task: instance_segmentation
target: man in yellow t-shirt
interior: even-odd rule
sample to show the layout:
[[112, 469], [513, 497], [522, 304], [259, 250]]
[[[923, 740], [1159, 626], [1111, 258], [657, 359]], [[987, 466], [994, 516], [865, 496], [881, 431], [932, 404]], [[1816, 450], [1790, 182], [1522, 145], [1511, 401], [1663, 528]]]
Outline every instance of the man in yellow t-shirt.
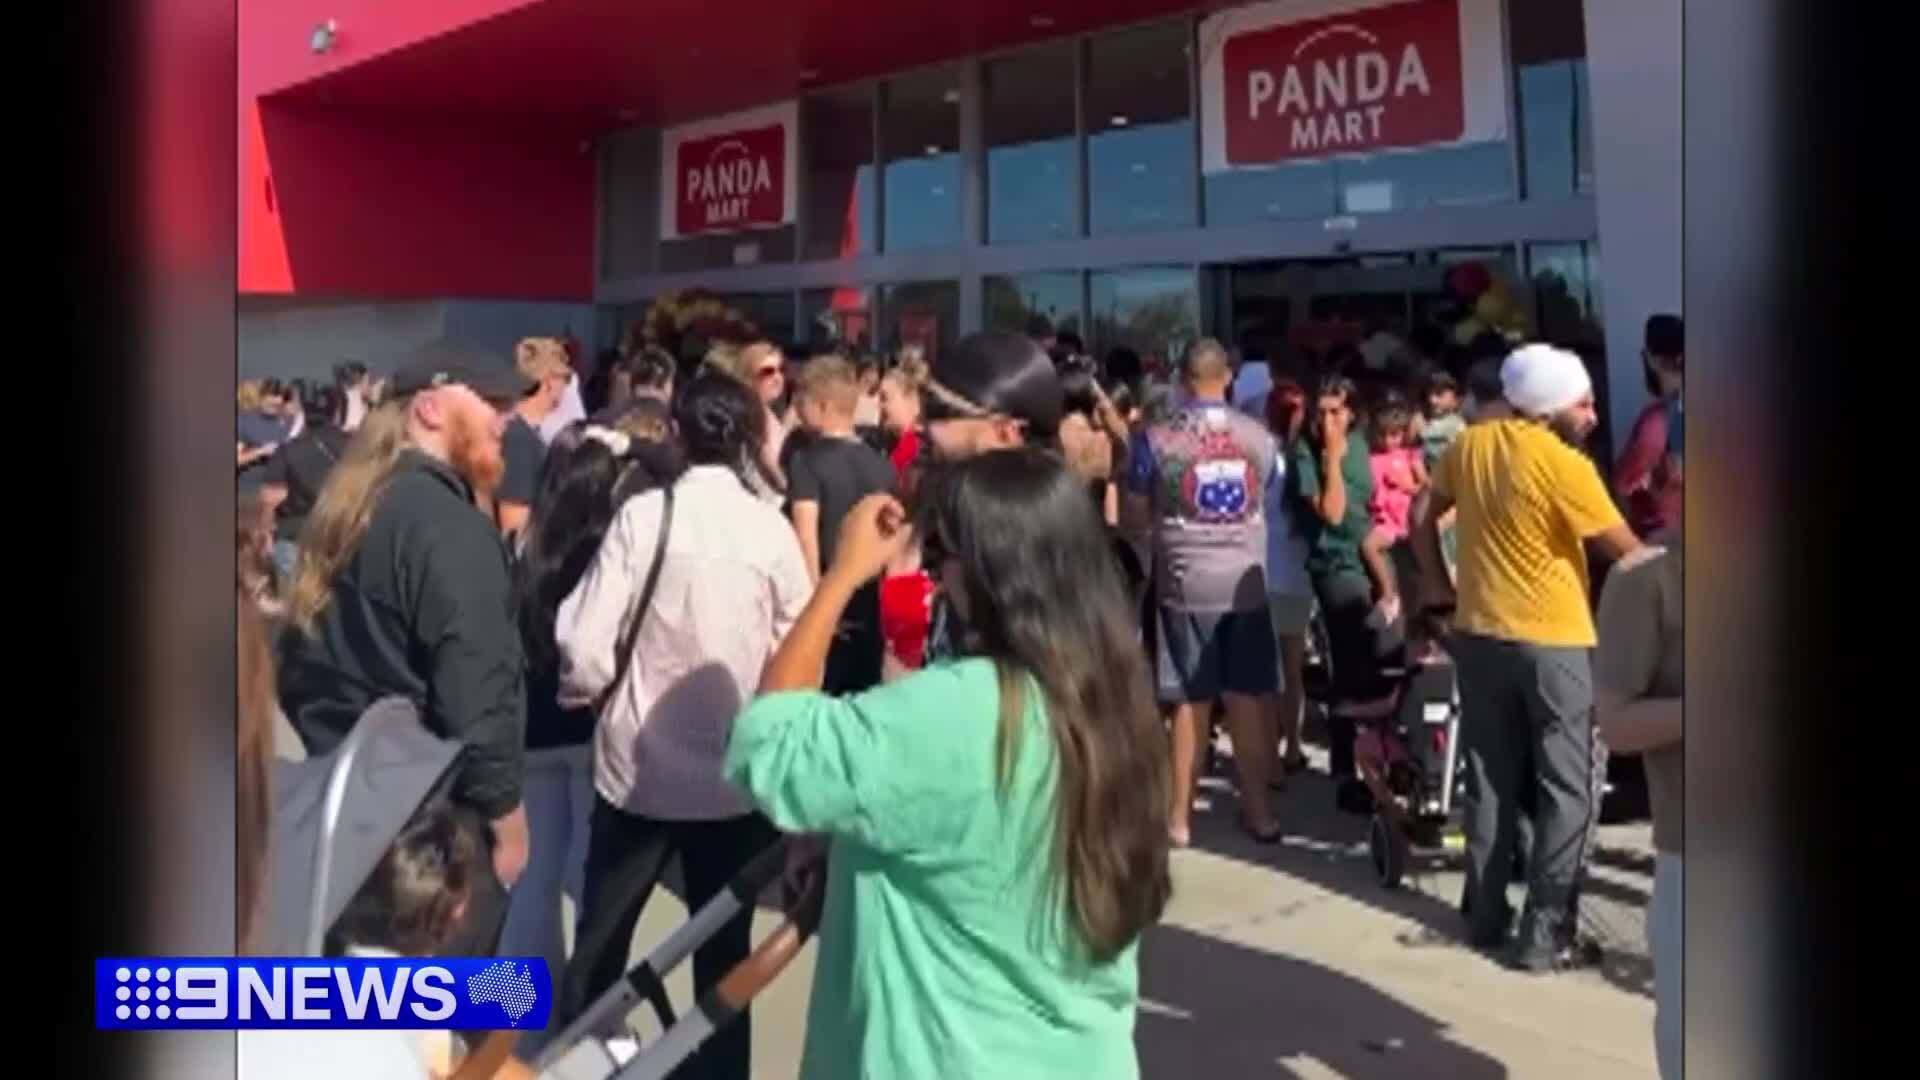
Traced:
[[[1535, 793], [1527, 904], [1508, 962], [1531, 971], [1555, 970], [1577, 961], [1573, 911], [1604, 783], [1605, 753], [1594, 736], [1591, 655], [1596, 639], [1589, 601], [1585, 544], [1614, 560], [1641, 546], [1614, 505], [1594, 463], [1576, 448], [1598, 423], [1589, 375], [1577, 355], [1550, 346], [1532, 345], [1516, 350], [1501, 366], [1502, 391], [1514, 415], [1468, 427], [1434, 466], [1431, 493], [1414, 533], [1430, 608], [1454, 608], [1451, 648], [1459, 678], [1468, 784], [1465, 805], [1469, 863], [1464, 904], [1472, 943], [1485, 949], [1505, 945], [1512, 916], [1506, 897], [1525, 792]], [[1455, 508], [1458, 543], [1457, 593], [1442, 570], [1437, 520]]]

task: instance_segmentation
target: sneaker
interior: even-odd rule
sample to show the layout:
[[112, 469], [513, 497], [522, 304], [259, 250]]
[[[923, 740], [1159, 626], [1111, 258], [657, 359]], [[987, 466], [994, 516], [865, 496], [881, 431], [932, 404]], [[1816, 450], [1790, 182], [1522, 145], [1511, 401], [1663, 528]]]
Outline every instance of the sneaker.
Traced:
[[1597, 941], [1575, 934], [1548, 933], [1544, 935], [1537, 929], [1532, 933], [1525, 932], [1515, 941], [1506, 958], [1507, 965], [1517, 970], [1540, 974], [1563, 972], [1600, 966], [1604, 959], [1604, 950]]

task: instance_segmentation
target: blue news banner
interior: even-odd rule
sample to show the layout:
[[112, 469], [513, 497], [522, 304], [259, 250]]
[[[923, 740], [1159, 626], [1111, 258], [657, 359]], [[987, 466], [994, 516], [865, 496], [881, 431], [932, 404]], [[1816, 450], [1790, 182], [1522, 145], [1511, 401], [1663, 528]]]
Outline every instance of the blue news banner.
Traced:
[[444, 958], [186, 957], [105, 958], [96, 961], [96, 1024], [99, 1029], [448, 1029], [456, 1030], [545, 1029], [553, 1006], [552, 982], [544, 960], [537, 957]]

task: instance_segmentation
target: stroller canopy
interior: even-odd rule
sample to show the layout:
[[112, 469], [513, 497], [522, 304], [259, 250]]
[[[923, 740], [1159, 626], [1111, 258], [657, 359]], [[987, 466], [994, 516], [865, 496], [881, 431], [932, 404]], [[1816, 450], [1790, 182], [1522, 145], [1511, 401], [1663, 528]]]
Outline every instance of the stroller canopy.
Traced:
[[271, 840], [272, 876], [265, 950], [272, 955], [319, 955], [325, 930], [336, 921], [413, 815], [444, 783], [461, 753], [461, 745], [435, 736], [423, 726], [418, 708], [405, 698], [393, 697], [376, 702], [360, 717], [346, 739], [330, 754], [297, 762], [276, 761]]

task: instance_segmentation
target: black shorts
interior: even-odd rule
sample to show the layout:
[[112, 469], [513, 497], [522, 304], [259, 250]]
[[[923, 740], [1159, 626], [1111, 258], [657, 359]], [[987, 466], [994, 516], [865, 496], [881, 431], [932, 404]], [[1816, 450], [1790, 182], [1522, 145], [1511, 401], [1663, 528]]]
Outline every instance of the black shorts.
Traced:
[[1263, 607], [1239, 612], [1190, 612], [1164, 607], [1159, 609], [1156, 664], [1158, 693], [1164, 703], [1212, 702], [1224, 692], [1251, 696], [1277, 693], [1279, 686], [1278, 646], [1269, 611]]
[[1382, 674], [1384, 669], [1405, 667], [1404, 614], [1396, 624], [1378, 630], [1367, 622], [1375, 604], [1370, 581], [1363, 571], [1314, 574], [1313, 585], [1327, 633], [1331, 668], [1333, 705], [1374, 701], [1394, 691], [1398, 681]]

